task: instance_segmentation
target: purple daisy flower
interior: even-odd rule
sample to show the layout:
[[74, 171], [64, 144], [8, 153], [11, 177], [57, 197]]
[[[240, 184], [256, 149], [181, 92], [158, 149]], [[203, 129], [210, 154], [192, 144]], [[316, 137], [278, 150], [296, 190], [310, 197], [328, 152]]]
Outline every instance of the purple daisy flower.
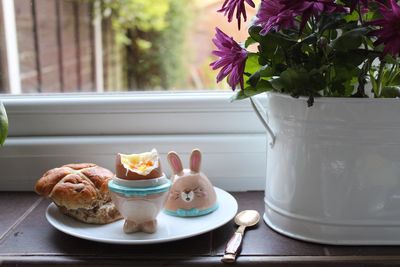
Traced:
[[381, 4], [380, 11], [383, 18], [372, 21], [371, 24], [380, 27], [380, 29], [371, 32], [370, 34], [378, 37], [374, 44], [377, 45], [384, 44], [383, 55], [390, 54], [394, 56], [400, 54], [400, 7], [395, 0], [389, 0], [390, 7]]
[[245, 2], [249, 5], [254, 8], [255, 6], [254, 2], [251, 0], [225, 0], [222, 7], [216, 12], [223, 12], [225, 17], [226, 15], [228, 18], [228, 22], [232, 22], [233, 15], [236, 8], [236, 18], [238, 22], [238, 28], [240, 31], [241, 23], [241, 17], [243, 14], [243, 18], [245, 22], [247, 20], [247, 16], [245, 6]]
[[219, 59], [209, 65], [215, 70], [222, 67], [220, 71], [217, 76], [217, 82], [219, 82], [229, 75], [228, 79], [228, 83], [234, 91], [237, 84], [240, 84], [241, 89], [244, 89], [244, 81], [243, 76], [245, 65], [247, 58], [247, 51], [238, 44], [233, 38], [228, 36], [218, 28], [216, 28], [216, 34], [214, 39], [213, 37], [213, 41], [217, 48], [217, 50], [212, 51], [213, 54], [219, 57]]
[[288, 9], [284, 9], [284, 5], [283, 5], [278, 1], [262, 0], [260, 7], [256, 15], [257, 19], [254, 23], [258, 25], [262, 26], [262, 30], [260, 32], [261, 35], [265, 35], [272, 30], [278, 31], [282, 28], [288, 28], [293, 27], [295, 21], [296, 13], [292, 10]]
[[300, 26], [300, 29], [303, 29], [308, 20], [313, 16], [317, 18], [323, 13], [328, 14], [335, 12], [347, 12], [348, 10], [342, 6], [337, 5], [334, 0], [280, 0], [281, 4], [284, 6], [282, 10], [290, 10], [297, 14], [301, 14], [302, 18]]
[[337, 11], [338, 7], [334, 0], [296, 0], [298, 1], [290, 0], [279, 0], [284, 4], [285, 8], [289, 8], [300, 12], [309, 12], [313, 15], [318, 16], [322, 14], [324, 12], [331, 13], [335, 11]]

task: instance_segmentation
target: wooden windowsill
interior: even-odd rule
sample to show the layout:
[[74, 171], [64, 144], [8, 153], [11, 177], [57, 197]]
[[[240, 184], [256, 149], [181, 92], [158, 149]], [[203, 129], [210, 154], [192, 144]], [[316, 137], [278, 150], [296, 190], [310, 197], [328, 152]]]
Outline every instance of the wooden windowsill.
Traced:
[[[220, 260], [225, 248], [226, 243], [236, 228], [233, 221], [211, 232], [183, 240], [153, 245], [136, 246], [130, 245], [116, 245], [92, 242], [67, 235], [55, 229], [46, 221], [45, 211], [50, 202], [31, 192], [0, 192], [0, 266], [65, 266], [69, 265], [78, 266], [184, 266], [192, 265], [199, 266], [207, 266], [224, 265]], [[320, 245], [296, 240], [286, 237], [272, 230], [261, 220], [258, 226], [247, 231], [241, 253], [236, 264], [250, 266], [364, 266], [389, 265], [396, 266], [400, 265], [400, 246], [334, 246]], [[239, 210], [248, 209], [255, 209], [263, 213], [263, 192], [232, 193], [239, 203]]]

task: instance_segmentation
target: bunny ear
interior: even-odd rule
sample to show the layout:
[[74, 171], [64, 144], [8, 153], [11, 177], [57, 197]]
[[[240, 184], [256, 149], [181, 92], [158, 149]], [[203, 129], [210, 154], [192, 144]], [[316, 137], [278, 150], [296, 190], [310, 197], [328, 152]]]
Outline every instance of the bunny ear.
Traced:
[[191, 154], [190, 161], [190, 168], [192, 172], [196, 172], [196, 173], [200, 171], [201, 161], [201, 153], [199, 149], [194, 149]]
[[172, 151], [170, 153], [169, 151], [167, 158], [170, 165], [175, 175], [176, 174], [180, 174], [183, 170], [182, 162], [181, 161], [178, 154], [176, 152]]

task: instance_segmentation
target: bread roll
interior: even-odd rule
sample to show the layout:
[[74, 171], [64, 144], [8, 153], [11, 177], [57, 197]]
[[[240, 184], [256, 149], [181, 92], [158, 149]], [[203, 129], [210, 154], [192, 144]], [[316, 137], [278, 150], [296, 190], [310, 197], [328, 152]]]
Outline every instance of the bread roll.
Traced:
[[60, 211], [83, 222], [98, 224], [105, 224], [120, 219], [121, 216], [112, 202], [108, 189], [108, 182], [114, 175], [111, 171], [91, 163], [82, 163], [78, 164], [70, 164], [57, 168], [52, 169], [46, 172], [37, 182], [35, 186], [35, 191], [41, 196], [52, 199], [55, 204], [60, 208]]

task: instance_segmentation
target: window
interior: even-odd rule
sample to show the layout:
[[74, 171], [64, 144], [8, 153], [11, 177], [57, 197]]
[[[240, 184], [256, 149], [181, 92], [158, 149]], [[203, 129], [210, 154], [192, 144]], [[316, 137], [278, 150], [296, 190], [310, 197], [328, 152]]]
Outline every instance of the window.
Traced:
[[229, 89], [225, 83], [215, 84], [216, 72], [210, 69], [209, 64], [213, 59], [211, 53], [214, 47], [211, 41], [214, 35], [216, 25], [235, 36], [235, 39], [242, 40], [246, 38], [246, 26], [237, 34], [236, 25], [227, 23], [222, 14], [217, 12], [223, 1], [215, 0], [161, 0], [157, 1], [137, 0], [122, 1], [118, 0], [1, 0], [0, 5], [0, 29], [0, 93], [39, 93], [125, 91], [140, 90], [208, 90]]
[[[195, 146], [201, 149], [204, 155], [203, 170], [214, 184], [227, 190], [259, 190], [263, 188], [265, 171], [265, 132], [247, 101], [230, 103], [231, 91], [225, 83], [215, 84], [215, 73], [208, 66], [211, 61], [212, 40], [215, 25], [221, 25], [225, 18], [215, 12], [223, 2], [215, 0], [166, 0], [162, 1], [134, 0], [128, 1], [102, 0], [0, 0], [0, 33], [0, 99], [5, 103], [10, 123], [9, 136], [4, 147], [0, 148], [1, 190], [32, 190], [35, 181], [48, 169], [72, 162], [94, 162], [112, 170], [116, 152], [129, 153], [147, 151], [155, 147], [161, 155], [165, 172], [169, 172], [165, 158], [169, 150], [176, 150], [184, 160]], [[115, 22], [119, 11], [126, 16], [137, 15], [145, 22], [152, 21], [155, 25], [130, 25], [135, 31]], [[224, 31], [236, 34], [235, 25], [226, 24]], [[244, 30], [234, 38], [244, 40], [246, 35]], [[119, 3], [131, 3], [131, 7], [121, 7]]]

